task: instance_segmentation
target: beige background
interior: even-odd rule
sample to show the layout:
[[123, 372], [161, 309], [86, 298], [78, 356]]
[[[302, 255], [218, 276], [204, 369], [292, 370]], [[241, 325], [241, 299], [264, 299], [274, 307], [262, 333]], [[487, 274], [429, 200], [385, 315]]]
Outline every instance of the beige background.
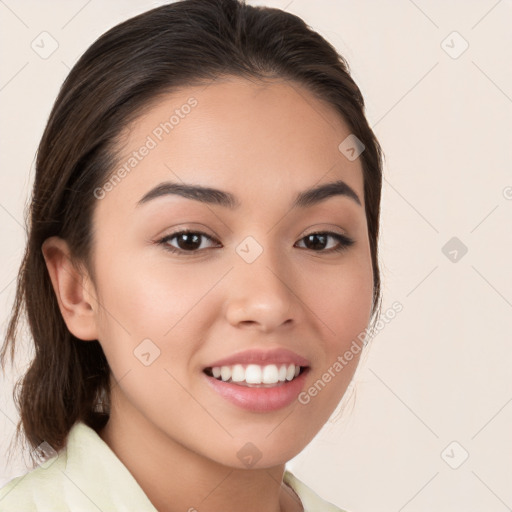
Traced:
[[[384, 291], [383, 313], [397, 300], [404, 309], [378, 333], [364, 363], [356, 374], [355, 396], [343, 417], [328, 423], [309, 446], [287, 466], [321, 496], [351, 511], [408, 512], [432, 511], [501, 512], [512, 508], [512, 382], [510, 369], [512, 361], [512, 226], [511, 122], [512, 118], [512, 4], [510, 0], [454, 1], [269, 0], [249, 3], [280, 7], [304, 18], [346, 57], [367, 102], [367, 116], [386, 153], [382, 211], [381, 256]], [[25, 240], [23, 215], [33, 178], [36, 146], [61, 83], [78, 57], [100, 34], [117, 23], [164, 2], [78, 0], [66, 1], [4, 0], [0, 2], [0, 36], [3, 49], [0, 80], [1, 128], [0, 216], [2, 241], [0, 252], [0, 305], [3, 333], [15, 290], [15, 280]], [[22, 458], [7, 466], [4, 455], [18, 418], [11, 397], [13, 374], [1, 381], [0, 406], [0, 484], [25, 471]], [[45, 60], [30, 47], [45, 30], [59, 43], [56, 51]], [[18, 372], [22, 372], [27, 359], [19, 358]], [[455, 236], [455, 246], [442, 249]], [[461, 243], [468, 249], [461, 257]]]

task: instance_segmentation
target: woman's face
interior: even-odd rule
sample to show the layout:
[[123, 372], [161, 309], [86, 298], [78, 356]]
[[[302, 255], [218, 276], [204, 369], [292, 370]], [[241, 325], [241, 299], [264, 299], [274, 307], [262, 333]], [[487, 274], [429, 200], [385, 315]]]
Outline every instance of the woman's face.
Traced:
[[[113, 373], [113, 417], [120, 423], [137, 424], [141, 430], [231, 467], [267, 467], [286, 462], [300, 452], [317, 433], [339, 403], [356, 368], [360, 352], [352, 349], [352, 359], [343, 356], [369, 324], [373, 287], [372, 268], [365, 211], [361, 160], [338, 146], [352, 133], [337, 113], [299, 86], [276, 80], [265, 85], [235, 78], [180, 90], [158, 100], [125, 134], [113, 179], [96, 193], [93, 260], [97, 279], [92, 303], [97, 334]], [[164, 183], [218, 189], [216, 193], [197, 192], [186, 197], [177, 193], [146, 194]], [[294, 205], [298, 194], [339, 180], [347, 185], [336, 193], [311, 195]], [[259, 378], [274, 380], [288, 373], [284, 383], [255, 385]], [[212, 367], [223, 367], [219, 380], [211, 375]], [[295, 381], [295, 366], [307, 367]], [[345, 247], [336, 234], [354, 241]], [[222, 382], [229, 377], [245, 381]], [[193, 233], [176, 235], [186, 229]]]

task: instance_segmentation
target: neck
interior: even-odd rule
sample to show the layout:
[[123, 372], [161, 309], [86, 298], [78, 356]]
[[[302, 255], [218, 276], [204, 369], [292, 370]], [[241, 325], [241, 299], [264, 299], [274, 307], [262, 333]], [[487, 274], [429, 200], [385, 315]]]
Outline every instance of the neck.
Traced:
[[138, 412], [126, 406], [116, 407], [119, 396], [113, 395], [109, 420], [99, 435], [131, 473], [154, 506], [160, 512], [197, 511], [206, 509], [210, 512], [224, 512], [228, 510], [243, 510], [247, 512], [302, 512], [303, 508], [298, 497], [290, 487], [283, 483], [284, 464], [273, 467], [260, 469], [242, 469], [221, 464], [191, 449], [172, 438]]

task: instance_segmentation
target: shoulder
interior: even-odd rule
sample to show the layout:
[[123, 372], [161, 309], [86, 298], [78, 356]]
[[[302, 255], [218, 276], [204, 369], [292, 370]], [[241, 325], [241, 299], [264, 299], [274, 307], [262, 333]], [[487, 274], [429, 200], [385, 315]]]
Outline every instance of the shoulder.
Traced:
[[62, 512], [72, 510], [76, 512], [85, 512], [103, 510], [115, 510], [122, 511], [135, 510], [142, 512], [157, 512], [132, 475], [96, 432], [82, 422], [78, 422], [70, 429], [66, 446], [60, 452], [27, 473], [10, 480], [0, 491], [0, 512]]
[[348, 512], [321, 498], [311, 489], [288, 470], [285, 470], [283, 481], [290, 487], [291, 487], [300, 499], [302, 503], [305, 512]]
[[58, 454], [32, 470], [23, 475], [18, 476], [9, 481], [5, 486], [0, 489], [0, 512], [10, 512], [23, 510], [25, 512], [48, 510], [54, 510], [57, 512], [66, 508], [58, 507], [61, 505], [59, 495], [65, 487], [62, 470], [65, 469], [67, 456], [65, 449]]

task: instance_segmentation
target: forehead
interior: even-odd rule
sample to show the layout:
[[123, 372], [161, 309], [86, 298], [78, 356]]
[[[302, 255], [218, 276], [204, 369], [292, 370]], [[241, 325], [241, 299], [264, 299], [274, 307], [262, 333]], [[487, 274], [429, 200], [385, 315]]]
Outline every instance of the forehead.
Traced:
[[356, 191], [363, 203], [363, 179], [360, 159], [348, 160], [338, 147], [351, 133], [347, 124], [332, 106], [314, 96], [301, 85], [283, 80], [275, 80], [263, 82], [231, 77], [216, 80], [209, 83], [179, 89], [154, 99], [141, 115], [124, 130], [118, 148], [118, 157], [114, 172], [117, 177], [99, 207], [132, 210], [147, 190], [164, 181], [183, 182], [228, 190], [243, 200], [251, 198], [261, 206], [261, 199], [275, 199], [282, 203], [293, 199], [299, 191], [340, 178]]

